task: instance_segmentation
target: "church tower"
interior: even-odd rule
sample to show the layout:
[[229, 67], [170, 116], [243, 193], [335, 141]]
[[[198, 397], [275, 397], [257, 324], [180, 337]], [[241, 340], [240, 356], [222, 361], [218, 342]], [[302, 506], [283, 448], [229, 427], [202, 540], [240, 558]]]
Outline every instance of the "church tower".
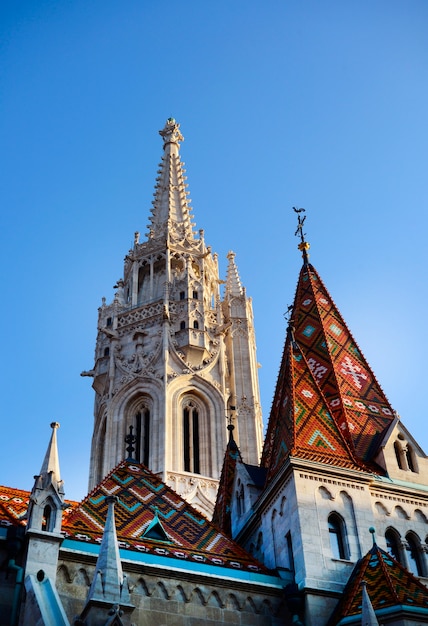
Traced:
[[[115, 466], [128, 455], [145, 465], [205, 514], [212, 515], [227, 439], [227, 418], [234, 420], [235, 436], [245, 462], [255, 464], [259, 462], [262, 443], [262, 422], [259, 393], [252, 305], [241, 284], [233, 252], [229, 253], [226, 281], [220, 281], [217, 255], [205, 243], [203, 230], [195, 233], [179, 148], [183, 138], [175, 119], [169, 119], [161, 132], [164, 152], [158, 172], [148, 234], [145, 241], [140, 243], [139, 233], [135, 233], [134, 245], [125, 258], [123, 277], [117, 281], [115, 297], [111, 304], [103, 303], [99, 310], [95, 365], [91, 371], [81, 373], [93, 377], [93, 387], [96, 392], [89, 486], [91, 490]], [[223, 296], [219, 286], [225, 282]], [[127, 435], [130, 446], [125, 450]]]

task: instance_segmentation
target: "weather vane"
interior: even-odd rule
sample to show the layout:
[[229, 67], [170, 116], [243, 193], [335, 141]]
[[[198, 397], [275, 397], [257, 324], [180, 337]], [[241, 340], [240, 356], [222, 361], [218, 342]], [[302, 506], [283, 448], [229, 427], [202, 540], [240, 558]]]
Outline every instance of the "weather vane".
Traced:
[[298, 215], [298, 225], [296, 230], [295, 235], [300, 237], [300, 242], [298, 248], [302, 253], [305, 265], [307, 265], [309, 261], [309, 257], [308, 252], [310, 245], [305, 239], [306, 233], [303, 232], [303, 227], [306, 217], [307, 216], [301, 216], [301, 212], [305, 212], [305, 208], [299, 208], [293, 207], [293, 209]]

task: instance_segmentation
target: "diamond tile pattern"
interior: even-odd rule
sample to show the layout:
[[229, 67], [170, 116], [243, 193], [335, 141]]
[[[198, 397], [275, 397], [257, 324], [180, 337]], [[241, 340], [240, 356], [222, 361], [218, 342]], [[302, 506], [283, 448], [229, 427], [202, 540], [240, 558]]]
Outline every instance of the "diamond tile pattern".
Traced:
[[309, 264], [303, 266], [299, 277], [293, 310], [292, 330], [288, 333], [272, 408], [261, 464], [268, 468], [270, 477], [286, 455], [301, 456], [318, 461], [356, 468], [375, 469], [372, 460], [385, 431], [394, 419], [393, 410], [314, 267]]

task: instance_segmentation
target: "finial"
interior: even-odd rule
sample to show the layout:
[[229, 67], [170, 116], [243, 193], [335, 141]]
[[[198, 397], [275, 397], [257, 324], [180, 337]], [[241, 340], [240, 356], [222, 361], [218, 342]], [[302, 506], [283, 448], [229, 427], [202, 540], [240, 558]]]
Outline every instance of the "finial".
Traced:
[[178, 145], [184, 138], [179, 130], [180, 126], [173, 117], [167, 119], [165, 126], [159, 133], [163, 138], [164, 142], [164, 147], [170, 143], [174, 143]]
[[57, 422], [52, 422], [50, 425], [50, 426], [52, 429], [56, 429], [60, 428], [60, 424]]
[[133, 453], [135, 449], [134, 444], [135, 444], [137, 439], [135, 435], [133, 435], [133, 427], [131, 424], [129, 427], [129, 433], [125, 438], [125, 443], [128, 444], [126, 448], [127, 454], [128, 452], [128, 456], [127, 460], [134, 460]]
[[229, 432], [229, 440], [231, 441], [234, 439], [233, 434], [233, 432], [235, 428], [233, 424], [233, 412], [237, 411], [236, 410], [236, 407], [231, 405], [229, 407], [230, 411], [229, 415], [225, 417], [228, 421], [227, 429]]
[[304, 264], [307, 265], [309, 261], [309, 257], [308, 252], [310, 245], [305, 239], [305, 233], [303, 233], [303, 225], [307, 216], [303, 216], [299, 215], [306, 210], [304, 208], [300, 208], [293, 207], [293, 209], [298, 215], [298, 225], [296, 230], [295, 235], [300, 237], [300, 242], [298, 248], [302, 253]]
[[374, 527], [370, 527], [369, 530], [369, 531], [372, 535], [373, 546], [374, 545], [376, 545], [376, 541], [375, 532], [376, 532]]

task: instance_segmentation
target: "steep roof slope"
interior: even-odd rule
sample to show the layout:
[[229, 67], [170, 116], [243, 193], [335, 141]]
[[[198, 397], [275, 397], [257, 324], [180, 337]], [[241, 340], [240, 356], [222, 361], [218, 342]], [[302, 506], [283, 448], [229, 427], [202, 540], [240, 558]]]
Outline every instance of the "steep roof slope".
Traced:
[[232, 491], [237, 460], [242, 460], [239, 449], [233, 437], [233, 426], [229, 424], [228, 428], [230, 435], [224, 459], [214, 511], [212, 521], [219, 528], [229, 536], [231, 536], [231, 511]]
[[268, 571], [184, 500], [144, 466], [132, 460], [122, 462], [90, 493], [67, 519], [63, 527], [66, 537], [80, 541], [93, 543], [101, 541], [108, 506], [105, 497], [112, 495], [117, 497], [115, 513], [117, 535], [120, 547], [125, 549], [230, 568], [258, 572]]
[[269, 474], [279, 465], [281, 458], [289, 454], [327, 463], [380, 471], [372, 462], [385, 431], [394, 419], [393, 410], [315, 268], [305, 260], [298, 279], [289, 332], [287, 337], [275, 393], [261, 465], [271, 468]]
[[409, 610], [415, 615], [423, 615], [428, 620], [428, 589], [406, 569], [387, 553], [374, 544], [371, 550], [356, 564], [342, 595], [341, 599], [328, 623], [328, 626], [338, 626], [344, 618], [361, 614], [362, 608], [362, 583], [365, 582], [367, 591], [373, 608], [378, 616], [395, 608], [397, 612]]

